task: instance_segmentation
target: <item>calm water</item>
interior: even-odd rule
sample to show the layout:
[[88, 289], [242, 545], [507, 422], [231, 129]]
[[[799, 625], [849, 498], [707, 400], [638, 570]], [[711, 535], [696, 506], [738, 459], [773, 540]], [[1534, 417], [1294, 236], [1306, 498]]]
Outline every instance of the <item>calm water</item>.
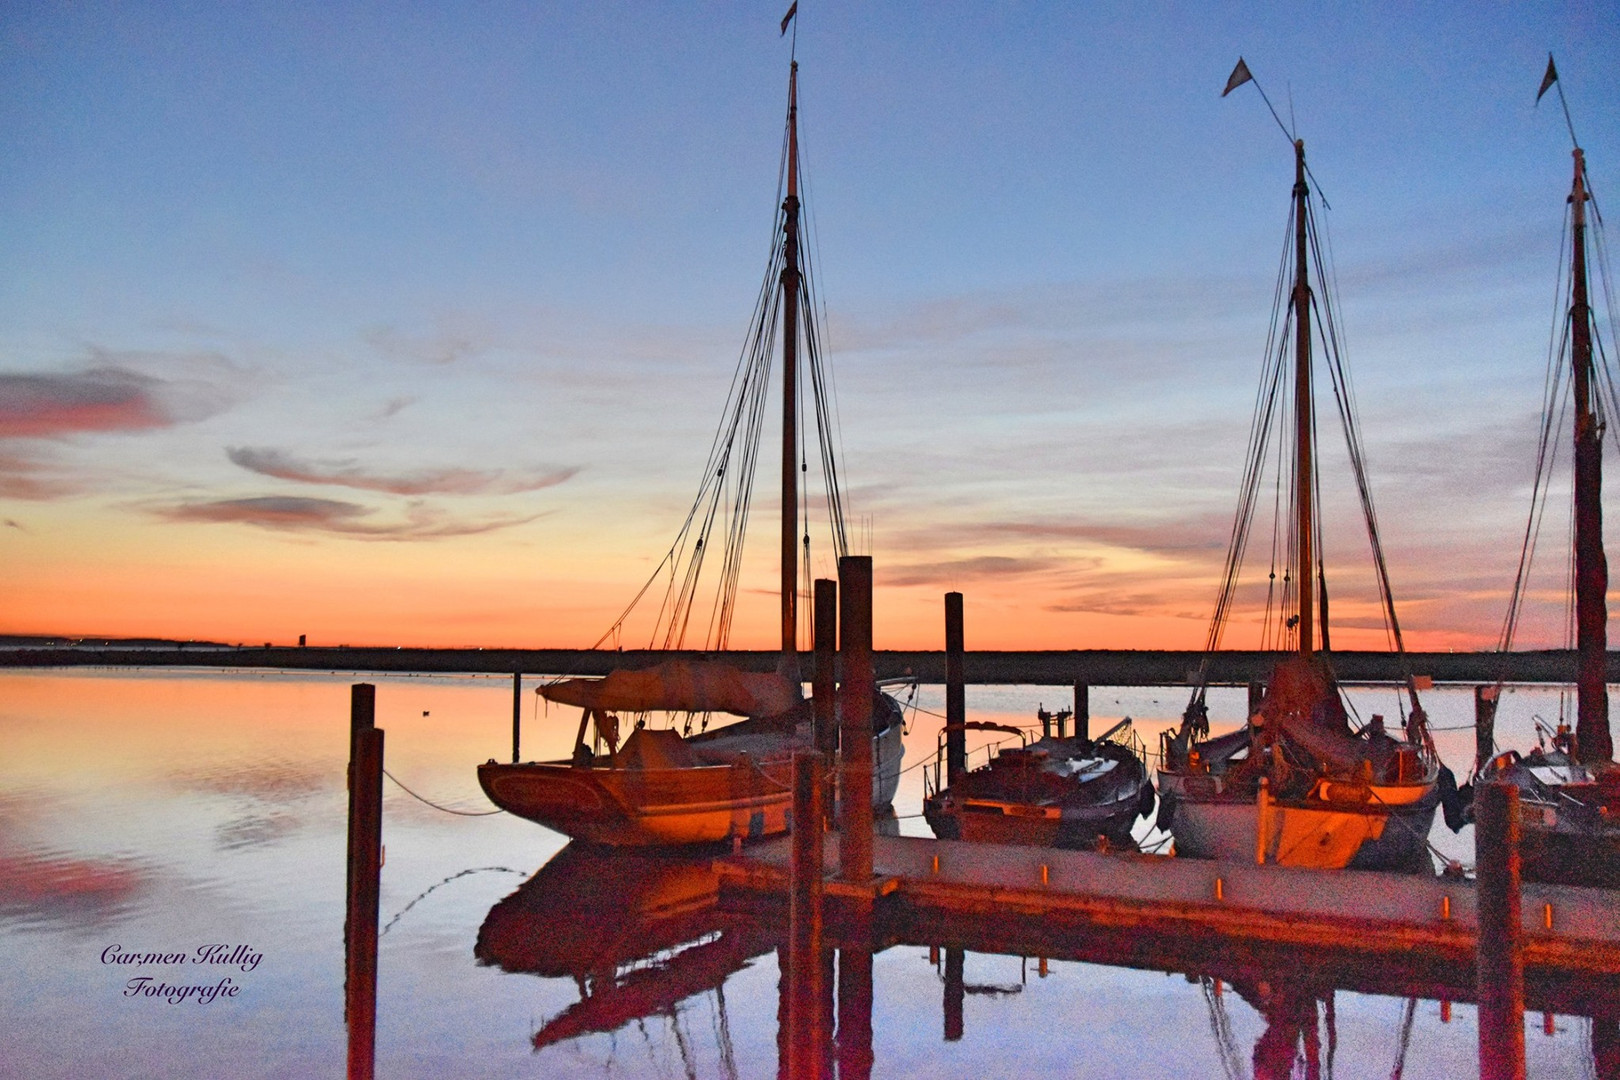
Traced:
[[[0, 1077], [297, 1077], [341, 1074], [345, 1050], [342, 1004], [348, 686], [354, 676], [107, 671], [0, 675]], [[377, 1069], [379, 1077], [775, 1077], [779, 978], [775, 951], [764, 935], [666, 902], [680, 890], [679, 868], [650, 872], [561, 861], [520, 890], [565, 847], [562, 837], [506, 815], [456, 816], [423, 805], [386, 780]], [[897, 946], [874, 957], [874, 1077], [1074, 1076], [1116, 1077], [1247, 1076], [1267, 1019], [1229, 986], [1221, 997], [1183, 976], [1054, 961], [1043, 978], [1034, 959], [968, 953], [962, 1039], [944, 1041], [941, 974], [924, 947]], [[472, 813], [488, 810], [472, 767], [510, 752], [510, 680], [477, 677], [366, 678], [375, 684], [389, 772], [430, 800]], [[1389, 1077], [1401, 1061], [1405, 1000], [1338, 992], [1334, 1076]], [[1474, 1009], [1458, 1004], [1445, 1024], [1437, 1001], [1417, 1001], [1401, 1076], [1454, 1079], [1476, 1071]], [[1093, 730], [1131, 714], [1151, 749], [1185, 703], [1184, 691], [1092, 689]], [[1538, 1014], [1527, 1021], [1530, 1076], [1590, 1076], [1585, 1020], [1558, 1016], [1548, 1037]], [[1028, 723], [1036, 705], [1066, 706], [1061, 688], [968, 688], [973, 718]], [[1558, 694], [1527, 690], [1505, 696], [1497, 724], [1501, 745], [1532, 745], [1532, 716], [1557, 717]], [[564, 756], [575, 719], [537, 712], [526, 693], [525, 757]], [[921, 687], [907, 742], [907, 765], [933, 757], [943, 706], [940, 687]], [[1436, 728], [1463, 728], [1473, 716], [1469, 692], [1436, 690], [1425, 697]], [[127, 995], [129, 980], [145, 976], [157, 983], [226, 989], [210, 1001]], [[923, 770], [910, 770], [896, 800], [902, 833], [928, 835], [919, 816]], [[1440, 731], [1441, 755], [1463, 776], [1472, 755], [1472, 730]], [[1211, 694], [1216, 729], [1239, 722], [1242, 691]], [[1392, 690], [1353, 691], [1361, 713], [1400, 713]], [[1448, 855], [1470, 863], [1473, 838], [1437, 828], [1432, 840]], [[186, 953], [188, 963], [110, 964], [118, 953]], [[236, 965], [194, 963], [198, 948], [245, 946]], [[618, 988], [608, 1010], [580, 1004], [582, 986]]]

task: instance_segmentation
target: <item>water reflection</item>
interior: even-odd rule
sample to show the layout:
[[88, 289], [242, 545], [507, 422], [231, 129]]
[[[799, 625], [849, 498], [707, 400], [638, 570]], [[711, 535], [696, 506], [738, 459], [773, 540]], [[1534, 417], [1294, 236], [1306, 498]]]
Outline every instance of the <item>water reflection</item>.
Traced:
[[777, 947], [774, 934], [718, 909], [718, 879], [709, 857], [662, 856], [637, 852], [624, 853], [576, 842], [565, 848], [513, 894], [495, 904], [479, 929], [474, 951], [478, 961], [510, 972], [573, 980], [580, 1000], [543, 1024], [532, 1038], [536, 1049], [586, 1034], [610, 1033], [638, 1019], [660, 1015], [672, 1016], [682, 1001], [709, 991], [719, 991], [726, 979]]
[[[1399, 1013], [1387, 1015], [1377, 1039], [1390, 1053], [1382, 1068], [1404, 1075], [1420, 1002], [1449, 1022], [1451, 1001], [1472, 998], [1472, 965], [1441, 970], [1369, 965], [1350, 952], [1325, 947], [1308, 957], [1277, 949], [1217, 949], [1194, 942], [1160, 942], [1104, 929], [1079, 941], [1043, 933], [1039, 924], [991, 914], [980, 920], [952, 918], [947, 926], [879, 906], [866, 924], [859, 909], [830, 897], [825, 981], [825, 1046], [790, 1048], [785, 1027], [792, 987], [779, 980], [778, 1076], [787, 1076], [788, 1059], [828, 1062], [819, 1074], [852, 1080], [886, 1073], [873, 1047], [874, 955], [920, 946], [937, 982], [941, 1040], [947, 1044], [997, 1039], [995, 1009], [1010, 1008], [1025, 991], [1032, 970], [1043, 979], [1057, 960], [1177, 974], [1199, 987], [1222, 1073], [1231, 1078], [1320, 1080], [1332, 1076], [1339, 1052], [1338, 995], [1347, 992], [1391, 998]], [[679, 1014], [692, 998], [712, 996], [723, 1073], [735, 1076], [724, 993], [729, 979], [775, 955], [780, 971], [787, 971], [786, 923], [779, 910], [742, 910], [722, 894], [711, 855], [666, 856], [572, 843], [487, 913], [473, 949], [479, 962], [505, 971], [573, 982], [578, 999], [542, 1022], [531, 1038], [537, 1051], [588, 1035], [610, 1034], [639, 1021], [665, 1017], [680, 1040]], [[1614, 1022], [1581, 1020], [1590, 1076], [1618, 1077]], [[1228, 1008], [1241, 1001], [1261, 1022], [1235, 1025]], [[979, 1033], [968, 1028], [968, 1000], [979, 999]], [[1005, 956], [1018, 958], [1017, 979], [1006, 979]], [[1589, 1001], [1612, 995], [1612, 988], [1587, 987]]]

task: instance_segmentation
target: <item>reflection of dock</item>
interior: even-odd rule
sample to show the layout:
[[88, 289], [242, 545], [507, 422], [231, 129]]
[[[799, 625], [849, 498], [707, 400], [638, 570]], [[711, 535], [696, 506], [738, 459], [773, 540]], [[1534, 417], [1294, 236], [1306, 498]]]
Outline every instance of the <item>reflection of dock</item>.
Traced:
[[[1475, 998], [1476, 892], [1471, 882], [1352, 871], [1320, 871], [1196, 860], [947, 842], [903, 837], [875, 837], [875, 930], [880, 943], [942, 944], [974, 950], [1219, 976], [1235, 981], [1285, 972], [1315, 984], [1375, 993], [1466, 1001]], [[1527, 1006], [1536, 1009], [1584, 1015], [1620, 1016], [1620, 892], [1526, 883], [1522, 891]], [[786, 908], [789, 846], [775, 842], [750, 848], [747, 856], [720, 860], [722, 909], [762, 913]], [[830, 916], [827, 926], [835, 938], [840, 920]], [[828, 902], [837, 905], [839, 891], [829, 886]]]

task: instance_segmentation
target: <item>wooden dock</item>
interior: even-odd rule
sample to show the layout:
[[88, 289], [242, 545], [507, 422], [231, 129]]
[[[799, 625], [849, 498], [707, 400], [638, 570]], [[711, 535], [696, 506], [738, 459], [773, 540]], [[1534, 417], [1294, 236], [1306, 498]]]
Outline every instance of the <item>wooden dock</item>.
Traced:
[[[733, 651], [709, 654], [689, 651], [522, 649], [448, 649], [155, 643], [140, 644], [43, 642], [0, 644], [0, 667], [212, 667], [370, 673], [467, 673], [599, 676], [617, 668], [645, 668], [671, 659], [722, 659], [746, 670], [774, 671], [781, 655], [774, 651]], [[978, 685], [1186, 686], [1204, 657], [1196, 651], [1127, 650], [979, 651], [963, 653], [963, 682]], [[1344, 682], [1399, 682], [1409, 673], [1429, 677], [1438, 683], [1487, 684], [1502, 679], [1515, 683], [1573, 683], [1576, 655], [1568, 649], [1509, 653], [1407, 653], [1341, 651], [1331, 654], [1339, 677]], [[946, 654], [942, 651], [874, 651], [875, 676], [881, 680], [912, 678], [932, 685], [945, 682]], [[1238, 685], [1267, 678], [1282, 653], [1225, 650], [1215, 655], [1207, 677], [1210, 684]], [[1608, 681], [1620, 684], [1620, 653], [1609, 652]], [[801, 677], [808, 682], [813, 675], [814, 654], [800, 653]]]
[[[873, 885], [864, 891], [828, 881], [828, 904], [870, 903], [878, 946], [915, 944], [1208, 975], [1238, 983], [1289, 976], [1307, 985], [1455, 1001], [1475, 1000], [1475, 886], [1469, 881], [1352, 871], [1322, 871], [1131, 854], [1103, 854], [883, 836], [875, 837]], [[1527, 883], [1521, 888], [1527, 1008], [1566, 1014], [1620, 1018], [1620, 892]], [[786, 907], [789, 847], [772, 841], [718, 861], [721, 908], [775, 918]], [[828, 915], [829, 935], [836, 942], [839, 917]], [[829, 833], [828, 865], [836, 865], [836, 849]]]

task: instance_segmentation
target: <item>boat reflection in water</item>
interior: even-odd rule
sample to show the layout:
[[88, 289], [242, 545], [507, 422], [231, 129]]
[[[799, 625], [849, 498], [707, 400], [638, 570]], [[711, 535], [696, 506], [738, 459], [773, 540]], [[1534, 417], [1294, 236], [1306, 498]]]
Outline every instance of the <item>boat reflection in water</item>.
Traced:
[[479, 961], [508, 972], [574, 980], [581, 1000], [546, 1022], [532, 1038], [536, 1049], [588, 1034], [610, 1033], [639, 1018], [671, 1014], [684, 999], [721, 988], [726, 980], [775, 947], [775, 934], [723, 913], [717, 907], [718, 881], [710, 856], [670, 855], [638, 850], [618, 850], [577, 842], [569, 844], [527, 882], [492, 908], [479, 930], [474, 952]]
[[[1370, 1033], [1388, 1050], [1394, 1076], [1405, 1070], [1420, 1002], [1469, 1002], [1474, 996], [1474, 965], [1463, 957], [1454, 965], [1396, 959], [1376, 965], [1343, 943], [1326, 943], [1308, 955], [1278, 946], [1218, 947], [1196, 936], [1144, 936], [1124, 927], [1102, 927], [1078, 936], [1039, 918], [1008, 913], [939, 917], [898, 908], [873, 912], [867, 935], [830, 896], [823, 973], [853, 976], [841, 987], [836, 976], [823, 979], [826, 1043], [813, 1057], [836, 1064], [840, 1080], [882, 1075], [873, 1047], [873, 955], [900, 952], [879, 983], [906, 979], [908, 949], [923, 949], [939, 980], [945, 1042], [1000, 1040], [998, 1010], [1019, 1010], [1027, 974], [1046, 976], [1052, 962], [1179, 974], [1200, 990], [1220, 1065], [1226, 1076], [1318, 1078], [1367, 1061]], [[725, 998], [726, 983], [753, 966], [786, 968], [786, 914], [770, 906], [743, 909], [722, 896], [712, 855], [666, 854], [573, 842], [487, 914], [473, 950], [479, 962], [513, 973], [573, 981], [579, 999], [545, 1021], [531, 1037], [537, 1051], [589, 1035], [610, 1034], [648, 1017], [678, 1018], [688, 1000], [712, 993], [722, 1063], [738, 1076]], [[1588, 1075], [1620, 1080], [1620, 987], [1537, 977], [1526, 982], [1527, 1010], [1598, 1019], [1573, 1021], [1590, 1053]], [[1366, 1001], [1354, 1007], [1356, 1045], [1339, 1038], [1338, 994], [1404, 1000], [1404, 1007], [1369, 1031]], [[785, 978], [776, 981], [780, 1025], [793, 989]], [[778, 1027], [778, 1061], [788, 1058], [787, 1032]], [[1016, 981], [1007, 980], [1011, 957], [1023, 958]], [[968, 1024], [970, 998], [982, 1002], [972, 1010], [978, 1039]], [[1195, 1053], [1192, 1070], [1209, 1062]], [[1228, 1013], [1236, 999], [1243, 1015]]]

